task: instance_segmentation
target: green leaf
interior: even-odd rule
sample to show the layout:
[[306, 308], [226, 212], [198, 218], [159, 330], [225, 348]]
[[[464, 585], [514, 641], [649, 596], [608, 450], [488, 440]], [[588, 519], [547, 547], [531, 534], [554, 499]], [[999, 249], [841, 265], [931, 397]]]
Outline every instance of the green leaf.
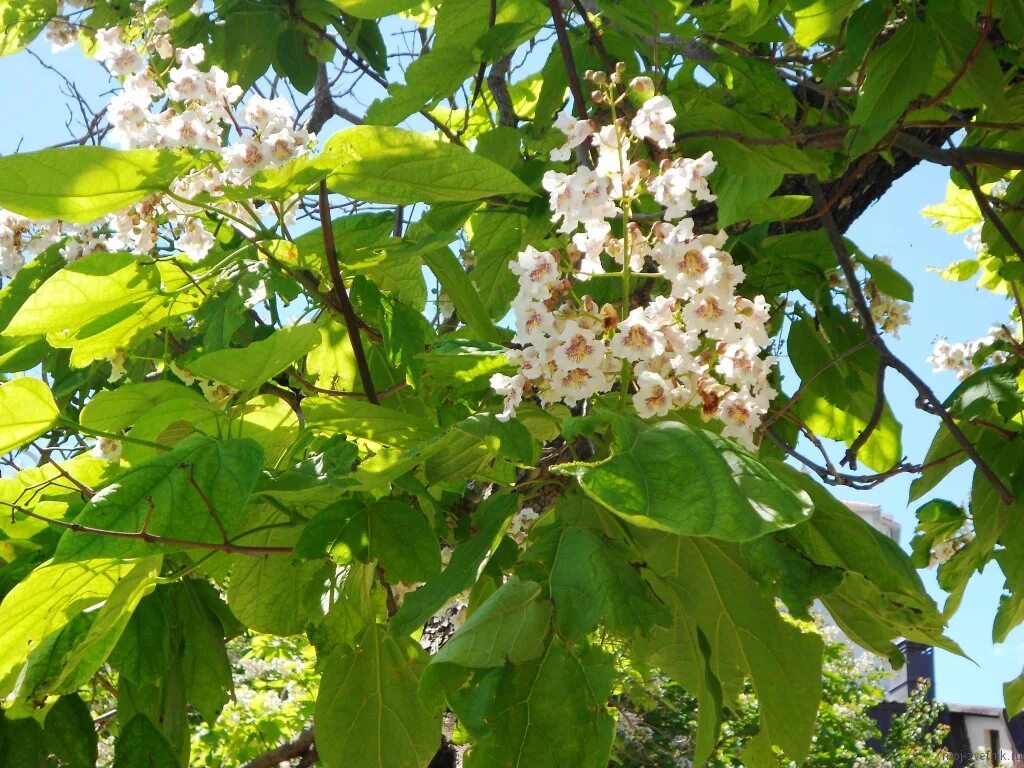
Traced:
[[162, 556], [151, 556], [132, 561], [132, 569], [120, 579], [100, 608], [90, 612], [91, 622], [83, 634], [75, 634], [73, 642], [64, 652], [57, 654], [45, 653], [45, 664], [39, 664], [37, 656], [44, 655], [42, 647], [30, 656], [25, 670], [20, 677], [16, 696], [27, 700], [44, 698], [47, 694], [71, 692], [87, 685], [95, 673], [106, 660], [118, 641], [139, 601], [154, 588], [162, 562]]
[[[155, 753], [143, 754], [143, 759], [153, 758], [155, 767], [186, 765], [189, 757], [191, 719], [186, 698], [180, 651], [177, 649], [165, 676], [159, 683], [139, 688], [126, 679], [119, 680], [118, 691], [118, 719], [127, 725], [137, 716], [142, 716], [157, 727], [157, 737], [152, 737], [148, 743], [140, 736], [137, 748], [151, 748]], [[174, 762], [166, 762], [169, 756]]]
[[377, 560], [391, 582], [415, 583], [424, 581], [440, 572], [440, 550], [437, 536], [422, 513], [406, 504], [388, 500], [367, 504], [351, 500], [343, 500], [322, 510], [305, 527], [295, 549], [295, 559], [300, 560], [318, 557], [330, 553], [342, 565], [354, 559], [364, 562]]
[[132, 571], [133, 563], [106, 559], [99, 559], [68, 563], [57, 563], [50, 561], [37, 568], [8, 592], [0, 606], [0, 624], [5, 628], [0, 637], [0, 690], [9, 691], [13, 680], [8, 679], [11, 672], [27, 659], [29, 653], [52, 632], [58, 630], [81, 612], [108, 598], [118, 582]]
[[375, 19], [417, 8], [420, 4], [420, 0], [330, 0], [331, 4], [346, 13], [357, 18], [368, 19]]
[[767, 222], [785, 221], [796, 217], [805, 212], [811, 206], [812, 198], [805, 195], [778, 195], [766, 199], [756, 204], [745, 207], [739, 217], [748, 221], [753, 224]]
[[825, 595], [823, 601], [837, 623], [855, 641], [881, 655], [893, 653], [892, 640], [899, 636], [959, 653], [960, 648], [943, 634], [945, 622], [932, 599], [927, 593], [913, 564], [896, 542], [874, 528], [842, 504], [811, 478], [781, 463], [772, 461], [771, 466], [809, 494], [814, 504], [814, 513], [806, 525], [790, 529], [779, 534], [779, 539], [805, 554], [813, 563], [845, 571], [844, 579], [836, 590]]
[[319, 511], [304, 527], [294, 547], [293, 558], [297, 561], [314, 559], [329, 555], [344, 566], [354, 560], [365, 562], [370, 561], [368, 521], [364, 503], [351, 499], [342, 499]]
[[130, 719], [122, 728], [115, 744], [113, 768], [138, 768], [142, 766], [149, 768], [179, 768], [179, 763], [172, 748], [163, 735], [145, 715], [139, 714]]
[[399, 611], [392, 619], [392, 629], [396, 633], [405, 635], [420, 627], [453, 596], [470, 587], [496, 547], [517, 507], [517, 497], [509, 494], [496, 494], [488, 498], [478, 509], [480, 520], [479, 528], [472, 537], [457, 546], [448, 565], [442, 573], [411, 593], [407, 594]]
[[751, 676], [760, 704], [761, 730], [793, 760], [801, 762], [808, 753], [821, 694], [822, 640], [816, 633], [806, 633], [782, 618], [771, 599], [765, 596], [748, 573], [736, 547], [705, 538], [677, 537], [639, 530], [638, 542], [651, 569], [661, 577], [664, 587], [712, 642], [712, 669], [725, 690], [738, 694], [737, 683], [745, 675]]
[[512, 173], [494, 162], [473, 154], [466, 149], [423, 134], [396, 128], [369, 126], [357, 126], [335, 134], [325, 145], [324, 156], [334, 164], [329, 181], [332, 190], [357, 199], [381, 203], [408, 204], [419, 202], [473, 201], [501, 195], [533, 196], [533, 192]]
[[1024, 673], [1010, 682], [1005, 683], [1003, 687], [1005, 704], [1007, 711], [1007, 716], [1012, 717], [1024, 711]]
[[828, 69], [823, 79], [826, 84], [834, 86], [841, 84], [845, 80], [856, 70], [860, 68], [866, 55], [885, 25], [890, 9], [880, 0], [869, 0], [854, 10], [847, 21], [840, 55]]
[[22, 446], [48, 431], [56, 422], [59, 415], [59, 410], [48, 387], [41, 380], [33, 378], [20, 378], [0, 384], [0, 454]]
[[676, 599], [672, 599], [672, 622], [668, 628], [653, 627], [649, 637], [641, 637], [633, 644], [633, 651], [662, 669], [698, 700], [697, 717], [697, 739], [693, 758], [697, 765], [705, 764], [713, 751], [719, 737], [722, 717], [723, 701], [721, 686], [711, 667], [712, 652], [706, 638]]
[[59, 219], [74, 223], [87, 223], [137, 202], [156, 192], [164, 191], [174, 179], [184, 174], [192, 164], [192, 159], [173, 152], [149, 149], [118, 150], [97, 146], [78, 146], [71, 148], [46, 149], [39, 151], [0, 157], [0, 205], [14, 212], [33, 219]]
[[369, 536], [369, 555], [379, 561], [389, 581], [412, 583], [425, 581], [439, 573], [441, 564], [438, 537], [422, 513], [413, 507], [396, 501], [381, 501], [368, 507], [366, 511]]
[[552, 611], [551, 603], [544, 599], [542, 587], [535, 582], [512, 579], [504, 584], [477, 608], [462, 626], [430, 661], [432, 665], [446, 663], [475, 668], [500, 667], [508, 663], [519, 665], [538, 657], [544, 652]]
[[0, 5], [0, 56], [8, 56], [23, 49], [39, 35], [52, 17], [57, 15], [57, 2], [53, 0], [1, 0]]
[[79, 329], [96, 320], [126, 307], [133, 307], [156, 295], [160, 287], [160, 273], [131, 254], [97, 252], [67, 265], [44, 283], [22, 306], [4, 331], [4, 335], [13, 336], [39, 335]]
[[[224, 542], [222, 531], [237, 533], [236, 529], [262, 467], [262, 450], [250, 439], [216, 440], [198, 435], [185, 440], [174, 450], [132, 467], [90, 501], [76, 518], [76, 522], [84, 526], [134, 533], [144, 529], [151, 534], [183, 540], [219, 544]], [[187, 547], [172, 543], [159, 545], [138, 539], [98, 536], [68, 529], [58, 544], [54, 557], [59, 563], [99, 556], [129, 557], [146, 555], [161, 550], [179, 550]]]
[[896, 120], [901, 116], [912, 100], [927, 89], [938, 49], [933, 36], [929, 34], [925, 26], [911, 17], [899, 26], [891, 37], [874, 51], [867, 64], [867, 74], [850, 123], [859, 128], [847, 139], [851, 156], [856, 158], [869, 150], [889, 131]]
[[394, 125], [420, 110], [431, 107], [440, 100], [456, 92], [464, 81], [473, 75], [482, 61], [494, 61], [533, 35], [549, 18], [549, 12], [542, 4], [527, 0], [500, 0], [494, 4], [495, 16], [491, 25], [489, 4], [468, 0], [450, 0], [439, 7], [435, 20], [433, 41], [429, 51], [408, 65], [404, 72], [404, 82], [389, 85], [387, 98], [375, 101], [366, 112], [367, 123]]
[[[596, 531], [575, 525], [565, 524], [543, 530], [527, 550], [526, 562], [540, 562], [546, 566], [548, 591], [555, 606], [555, 624], [559, 632], [567, 638], [583, 637], [601, 625], [614, 632], [627, 636], [649, 631], [652, 625], [667, 622], [666, 612], [654, 597], [641, 576], [641, 569], [633, 564], [628, 552]], [[589, 500], [581, 500], [584, 507], [593, 505]]]
[[47, 750], [70, 768], [94, 768], [97, 760], [98, 746], [98, 735], [93, 724], [93, 717], [87, 705], [77, 694], [61, 696], [46, 715], [44, 735]]
[[305, 399], [302, 405], [308, 424], [314, 431], [328, 435], [345, 435], [399, 448], [415, 446], [437, 436], [437, 430], [425, 423], [423, 418], [410, 415], [394, 409], [351, 398], [311, 397]]
[[929, 4], [925, 17], [926, 23], [939, 40], [946, 58], [947, 65], [952, 72], [959, 73], [961, 78], [955, 89], [956, 96], [968, 103], [996, 112], [1006, 109], [1007, 101], [1004, 92], [1004, 77], [999, 60], [991, 43], [978, 45], [978, 35], [974, 28], [974, 10], [966, 10], [958, 0], [940, 0]]
[[279, 34], [275, 47], [275, 69], [288, 79], [299, 93], [310, 93], [314, 88], [317, 75], [317, 60], [310, 54], [307, 43], [308, 37], [306, 32], [294, 26], [288, 26]]
[[914, 293], [913, 286], [910, 281], [882, 259], [875, 257], [865, 257], [858, 260], [866, 269], [882, 292], [897, 299], [909, 302], [913, 301]]
[[1024, 622], [1024, 593], [1015, 590], [1012, 594], [1005, 594], [1001, 595], [993, 626], [993, 643], [1003, 643], [1011, 631]]
[[963, 508], [945, 499], [934, 499], [917, 509], [916, 516], [918, 521], [911, 544], [914, 564], [919, 568], [927, 568], [931, 563], [931, 550], [936, 544], [954, 537], [966, 520], [966, 514]]
[[[227, 602], [233, 613], [244, 625], [259, 632], [278, 635], [297, 634], [305, 629], [307, 618], [306, 612], [297, 597], [312, 580], [321, 563], [297, 564], [287, 557], [255, 557], [235, 556], [227, 591]], [[288, 518], [284, 513], [275, 510], [257, 516], [244, 527], [280, 526], [257, 531], [240, 539], [240, 543], [252, 546], [291, 546], [295, 544], [300, 532], [299, 526], [287, 526]]]
[[233, 696], [233, 684], [231, 664], [227, 654], [224, 638], [227, 630], [218, 611], [223, 611], [234, 625], [234, 620], [224, 607], [220, 597], [209, 582], [190, 580], [177, 584], [170, 594], [172, 606], [183, 643], [180, 660], [186, 699], [207, 723], [212, 725], [223, 708]]
[[440, 744], [441, 712], [428, 710], [416, 696], [419, 680], [427, 662], [427, 653], [409, 638], [391, 636], [384, 628], [374, 624], [365, 631], [354, 650], [333, 652], [325, 661], [314, 714], [315, 739], [320, 759], [326, 768], [402, 768], [427, 765]]
[[4, 716], [0, 718], [0, 765], [22, 768], [42, 768], [44, 759], [43, 742], [44, 735], [38, 722], [31, 718], [9, 718]]
[[753, 456], [730, 441], [708, 432], [675, 421], [646, 425], [637, 420], [638, 426], [634, 442], [602, 462], [566, 464], [554, 468], [560, 473], [575, 476], [586, 493], [618, 515], [637, 525], [685, 535], [705, 536], [734, 541], [749, 540], [773, 531], [795, 525], [806, 519], [809, 505], [806, 494], [796, 493], [769, 471]]
[[[543, 656], [538, 661], [489, 670], [476, 680], [465, 695], [453, 702], [453, 707], [477, 741], [467, 757], [466, 768], [514, 768], [518, 766], [572, 766], [576, 768], [606, 768], [615, 725], [606, 708], [606, 697], [610, 693], [613, 670], [609, 658], [592, 646], [584, 646], [574, 654], [557, 637], [552, 639]], [[465, 715], [468, 711], [484, 713], [475, 732]]]
[[227, 13], [215, 29], [211, 53], [217, 54], [229, 76], [229, 82], [236, 83], [246, 91], [272, 64], [276, 38], [283, 21], [280, 13], [270, 7], [262, 5], [252, 5], [241, 13]]
[[473, 336], [485, 341], [498, 342], [502, 339], [500, 332], [496, 329], [478, 291], [474, 286], [469, 276], [449, 248], [442, 247], [421, 254], [421, 258], [434, 274], [456, 308], [460, 319], [467, 327]]
[[198, 402], [203, 400], [202, 396], [197, 392], [176, 382], [164, 380], [158, 380], [149, 382], [124, 384], [115, 389], [98, 391], [81, 411], [79, 418], [81, 425], [90, 429], [110, 432], [114, 432], [131, 426], [141, 417], [162, 403], [174, 400], [191, 400]]
[[293, 363], [302, 358], [321, 342], [320, 330], [312, 323], [277, 330], [264, 340], [254, 342], [241, 349], [224, 349], [206, 354], [187, 364], [187, 370], [194, 375], [220, 382], [243, 392], [252, 392]]
[[110, 662], [122, 678], [129, 680], [136, 686], [141, 687], [155, 683], [163, 678], [170, 664], [171, 652], [169, 613], [165, 590], [160, 589], [141, 599], [110, 657]]
[[861, 0], [805, 0], [798, 3], [790, 3], [797, 7], [793, 12], [795, 22], [793, 36], [796, 42], [805, 48], [809, 48], [823, 38], [830, 37], [835, 34], [852, 11], [860, 4]]
[[[926, 207], [922, 211], [922, 215], [933, 220], [935, 226], [942, 225], [947, 233], [956, 234], [963, 232], [982, 221], [978, 205], [970, 190], [958, 188], [951, 180], [947, 185], [945, 200], [941, 203]], [[944, 279], [966, 280], [973, 273], [962, 276], [948, 277], [944, 275]], [[958, 262], [964, 265], [974, 264], [974, 271], [977, 271], [977, 262], [973, 260]]]
[[522, 214], [484, 211], [473, 215], [470, 220], [473, 235], [470, 243], [476, 262], [470, 277], [491, 319], [499, 320], [506, 315], [517, 290], [517, 280], [509, 268], [509, 264], [523, 246], [527, 228], [527, 219]]

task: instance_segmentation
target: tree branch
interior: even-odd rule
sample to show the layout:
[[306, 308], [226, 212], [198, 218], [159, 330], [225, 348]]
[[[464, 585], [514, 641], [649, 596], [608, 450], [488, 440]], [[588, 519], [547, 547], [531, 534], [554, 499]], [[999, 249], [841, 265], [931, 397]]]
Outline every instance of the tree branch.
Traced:
[[[976, 177], [974, 173], [964, 165], [960, 164], [956, 168], [966, 180], [984, 218], [989, 221], [1009, 246], [1020, 259], [1024, 261], [1024, 248], [1012, 233], [999, 215], [994, 209], [986, 195], [981, 190]], [[1024, 301], [1015, 280], [1006, 280], [1010, 287], [1020, 316], [1024, 320]], [[1005, 265], [1007, 263], [1005, 258], [1000, 257], [1000, 261]]]
[[197, 549], [257, 557], [264, 557], [270, 555], [290, 555], [293, 551], [292, 547], [259, 546], [251, 546], [235, 544], [231, 541], [216, 543], [181, 539], [149, 533], [145, 525], [141, 531], [123, 531], [86, 526], [75, 522], [51, 518], [8, 502], [0, 501], [0, 504], [10, 507], [13, 511], [45, 523], [88, 535], [144, 541], [149, 544], [165, 545], [190, 549]]
[[344, 285], [339, 266], [333, 233], [326, 181], [320, 181], [319, 203], [325, 255], [333, 285], [333, 289], [337, 304], [344, 318], [357, 367], [367, 400], [374, 405], [379, 403], [374, 387], [371, 374], [360, 334], [360, 322], [354, 310]]
[[573, 95], [574, 111], [578, 119], [585, 121], [588, 117], [584, 93], [574, 59], [563, 15], [558, 0], [547, 0], [549, 5], [559, 47], [565, 67], [570, 89]]
[[975, 146], [943, 148], [932, 145], [908, 133], [899, 132], [892, 142], [893, 146], [912, 156], [941, 165], [958, 169], [965, 164], [992, 166], [1008, 170], [1024, 170], [1024, 152], [988, 148]]
[[314, 736], [312, 728], [308, 728], [303, 731], [293, 740], [263, 754], [244, 764], [241, 768], [273, 768], [286, 761], [305, 756], [310, 750], [314, 749]]
[[852, 259], [833, 217], [825, 202], [824, 194], [816, 179], [811, 176], [807, 183], [820, 210], [822, 225], [836, 254], [839, 265], [846, 279], [853, 303], [869, 339], [881, 355], [879, 365], [893, 368], [918, 391], [918, 407], [938, 415], [956, 441], [976, 466], [978, 470], [993, 487], [1004, 503], [1011, 504], [1014, 499], [1013, 494], [985, 461], [980, 456], [974, 446], [933, 391], [908, 365], [890, 351], [873, 320], [866, 298], [857, 280]]

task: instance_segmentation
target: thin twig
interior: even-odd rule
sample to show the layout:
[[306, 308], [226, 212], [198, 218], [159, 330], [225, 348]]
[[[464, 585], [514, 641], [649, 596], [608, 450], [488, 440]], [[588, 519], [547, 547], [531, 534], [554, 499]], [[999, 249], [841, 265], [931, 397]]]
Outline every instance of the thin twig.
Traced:
[[846, 279], [854, 306], [869, 339], [880, 355], [880, 364], [894, 369], [915, 388], [918, 394], [917, 403], [919, 407], [938, 416], [980, 472], [993, 487], [1004, 503], [1011, 504], [1014, 499], [1013, 494], [978, 453], [976, 449], [934, 392], [907, 364], [891, 352], [874, 322], [865, 296], [857, 279], [852, 259], [837, 225], [826, 203], [822, 190], [815, 177], [809, 177], [808, 185], [816, 204], [820, 208], [822, 225], [836, 254], [839, 265]]
[[885, 400], [884, 387], [887, 364], [884, 360], [880, 359], [878, 363], [876, 374], [876, 387], [872, 411], [864, 427], [850, 445], [839, 464], [847, 465], [852, 469], [857, 470], [857, 455], [859, 451], [867, 442], [871, 435], [880, 423], [884, 413]]
[[357, 367], [367, 400], [374, 405], [379, 403], [373, 384], [371, 374], [360, 334], [360, 323], [349, 298], [340, 271], [334, 239], [326, 181], [321, 181], [319, 195], [321, 222], [326, 259], [337, 304], [344, 318]]
[[[957, 168], [966, 181], [979, 207], [981, 213], [993, 226], [1003, 238], [1007, 244], [1021, 260], [1024, 260], [1024, 248], [1012, 233], [990, 203], [988, 197], [983, 193], [973, 172], [961, 163]], [[1020, 317], [1024, 319], [1024, 302], [1015, 280], [1007, 279], [1006, 281], [1011, 289]], [[999, 257], [1004, 266], [1008, 263], [1004, 257]]]
[[150, 533], [144, 530], [136, 531], [123, 531], [93, 527], [74, 522], [48, 517], [8, 502], [0, 501], [0, 504], [10, 507], [13, 511], [34, 519], [72, 531], [89, 535], [142, 541], [149, 544], [164, 545], [189, 549], [200, 549], [248, 556], [263, 557], [270, 555], [290, 555], [293, 551], [292, 547], [269, 546], [252, 546], [235, 544], [231, 541], [224, 543], [216, 543], [182, 539]]

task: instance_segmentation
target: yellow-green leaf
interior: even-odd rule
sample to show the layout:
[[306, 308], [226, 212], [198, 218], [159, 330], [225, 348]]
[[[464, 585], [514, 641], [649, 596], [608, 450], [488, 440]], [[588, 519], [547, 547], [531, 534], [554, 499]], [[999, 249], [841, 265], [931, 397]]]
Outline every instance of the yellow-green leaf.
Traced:
[[32, 378], [19, 378], [0, 385], [0, 453], [19, 447], [41, 435], [53, 426], [59, 414], [59, 410], [48, 387], [42, 381]]
[[427, 135], [397, 128], [370, 126], [359, 126], [336, 133], [324, 147], [324, 158], [334, 163], [329, 182], [332, 190], [351, 197], [370, 202], [402, 204], [479, 200], [498, 195], [532, 196], [532, 191], [507, 169], [464, 148]]

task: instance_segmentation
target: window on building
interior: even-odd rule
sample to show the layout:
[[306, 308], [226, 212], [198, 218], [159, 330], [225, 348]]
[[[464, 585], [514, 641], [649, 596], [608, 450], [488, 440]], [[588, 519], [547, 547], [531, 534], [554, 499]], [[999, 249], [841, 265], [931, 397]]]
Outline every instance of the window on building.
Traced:
[[988, 730], [988, 735], [990, 762], [990, 766], [999, 766], [1001, 762], [1001, 756], [1000, 735], [998, 730]]

